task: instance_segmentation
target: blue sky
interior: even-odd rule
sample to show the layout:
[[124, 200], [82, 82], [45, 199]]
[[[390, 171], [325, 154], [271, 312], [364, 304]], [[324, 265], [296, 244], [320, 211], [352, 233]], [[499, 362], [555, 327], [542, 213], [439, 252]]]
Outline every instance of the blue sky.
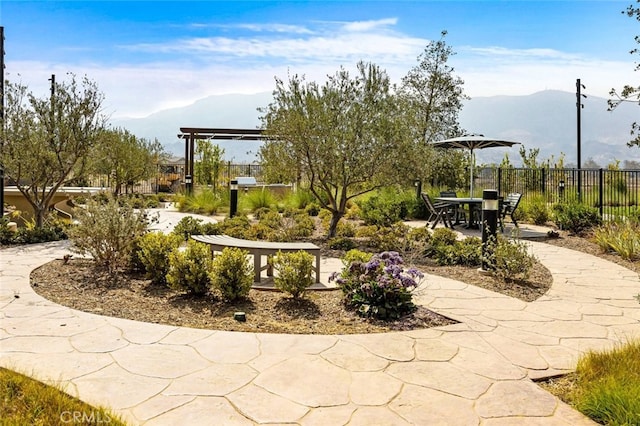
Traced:
[[68, 72], [91, 77], [106, 95], [106, 111], [114, 117], [144, 116], [161, 109], [185, 105], [211, 94], [270, 92], [274, 87], [274, 76], [287, 79], [287, 72], [306, 75], [309, 80], [321, 81], [342, 66], [352, 70], [359, 60], [373, 62], [386, 69], [396, 84], [417, 62], [417, 58], [429, 41], [439, 39], [441, 31], [447, 30], [446, 42], [457, 53], [448, 62], [465, 82], [464, 89], [469, 96], [524, 95], [547, 89], [574, 92], [577, 77], [587, 86], [585, 93], [606, 98], [610, 88], [639, 83], [640, 72], [633, 72], [638, 57], [629, 54], [640, 31], [640, 23], [620, 13], [635, 0], [513, 1], [254, 1], [198, 1], [194, 2], [146, 1], [0, 1], [0, 25], [5, 27], [6, 77], [26, 83], [35, 94], [46, 96], [51, 73], [61, 79]]

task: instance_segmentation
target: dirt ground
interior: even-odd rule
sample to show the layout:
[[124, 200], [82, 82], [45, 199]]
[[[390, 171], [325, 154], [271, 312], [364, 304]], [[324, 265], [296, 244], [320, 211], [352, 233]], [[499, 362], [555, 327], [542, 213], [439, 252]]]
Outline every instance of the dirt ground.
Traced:
[[[276, 291], [251, 290], [247, 299], [232, 303], [222, 301], [214, 295], [197, 298], [177, 292], [163, 286], [154, 285], [139, 274], [120, 273], [115, 276], [95, 266], [93, 261], [73, 258], [67, 262], [61, 259], [50, 262], [33, 271], [31, 277], [31, 285], [37, 293], [54, 302], [83, 311], [147, 322], [208, 329], [276, 333], [311, 334], [339, 334], [370, 333], [440, 326], [456, 322], [423, 307], [395, 322], [374, 321], [362, 318], [344, 307], [341, 290], [308, 292], [304, 298], [297, 300]], [[441, 275], [527, 301], [535, 300], [547, 291], [551, 284], [551, 275], [541, 264], [537, 264], [527, 282], [504, 283], [489, 275], [480, 273], [476, 268], [420, 265], [419, 269], [428, 274]], [[640, 273], [640, 262], [627, 262], [614, 255], [601, 253], [600, 249], [588, 239], [561, 233], [560, 239], [545, 239], [545, 243], [554, 244], [604, 257]], [[234, 312], [245, 312], [247, 320], [243, 322], [234, 320]]]

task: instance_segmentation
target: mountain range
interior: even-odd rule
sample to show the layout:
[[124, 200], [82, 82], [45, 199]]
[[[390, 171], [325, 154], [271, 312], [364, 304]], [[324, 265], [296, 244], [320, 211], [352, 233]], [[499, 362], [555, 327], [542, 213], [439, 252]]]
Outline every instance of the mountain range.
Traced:
[[[524, 96], [501, 96], [479, 97], [466, 100], [459, 116], [461, 127], [471, 134], [477, 134], [521, 142], [527, 151], [539, 148], [538, 160], [550, 160], [552, 164], [564, 154], [565, 166], [575, 166], [577, 154], [577, 102], [575, 93], [547, 90]], [[273, 100], [270, 91], [250, 95], [241, 94], [216, 95], [201, 99], [188, 106], [163, 110], [142, 118], [121, 118], [112, 120], [112, 125], [128, 129], [137, 136], [149, 139], [157, 138], [165, 147], [167, 152], [183, 157], [185, 143], [177, 137], [181, 127], [222, 128], [257, 128], [260, 124], [258, 108], [265, 107]], [[582, 99], [581, 120], [581, 165], [596, 163], [603, 167], [616, 160], [640, 161], [640, 147], [629, 148], [626, 144], [630, 139], [631, 122], [640, 121], [640, 106], [636, 103], [623, 103], [613, 111], [607, 111], [607, 99], [591, 96]], [[254, 163], [261, 142], [249, 141], [219, 141], [220, 146], [225, 149], [225, 160], [237, 163]], [[507, 153], [512, 164], [516, 166], [522, 164], [517, 146], [510, 148], [493, 148], [477, 152], [477, 164], [499, 163]]]

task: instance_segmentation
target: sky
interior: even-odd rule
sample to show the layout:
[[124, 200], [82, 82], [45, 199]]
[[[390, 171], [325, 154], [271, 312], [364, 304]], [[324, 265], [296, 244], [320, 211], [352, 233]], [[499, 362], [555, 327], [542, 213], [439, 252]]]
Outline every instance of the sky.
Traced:
[[639, 84], [640, 71], [634, 72], [638, 58], [628, 52], [637, 46], [633, 38], [640, 34], [640, 23], [622, 13], [634, 0], [512, 1], [406, 1], [176, 1], [28, 1], [0, 0], [0, 22], [5, 34], [5, 78], [26, 84], [36, 96], [48, 96], [50, 75], [55, 74], [58, 82], [70, 72], [94, 80], [105, 95], [105, 111], [113, 117], [143, 117], [162, 109], [183, 106], [210, 95], [273, 91], [276, 77], [286, 81], [290, 74], [304, 75], [308, 81], [323, 81], [342, 67], [353, 71], [358, 61], [372, 62], [385, 69], [395, 84], [418, 62], [417, 58], [431, 41], [439, 40], [443, 31], [447, 32], [445, 40], [455, 53], [448, 62], [463, 81], [467, 96], [526, 95], [545, 90], [575, 91], [578, 77], [585, 86], [584, 94], [608, 98], [610, 89]]

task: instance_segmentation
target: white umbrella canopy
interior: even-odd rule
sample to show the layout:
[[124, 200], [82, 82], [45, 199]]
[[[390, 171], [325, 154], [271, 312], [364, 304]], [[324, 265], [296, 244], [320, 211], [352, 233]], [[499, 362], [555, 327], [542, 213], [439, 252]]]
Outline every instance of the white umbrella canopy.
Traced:
[[440, 141], [431, 142], [430, 145], [437, 148], [442, 148], [449, 149], [453, 148], [462, 149], [468, 149], [470, 152], [470, 196], [473, 197], [474, 181], [473, 175], [474, 171], [474, 150], [495, 147], [510, 147], [516, 144], [520, 144], [520, 142], [509, 141], [501, 139], [486, 137], [482, 135], [468, 135]]

